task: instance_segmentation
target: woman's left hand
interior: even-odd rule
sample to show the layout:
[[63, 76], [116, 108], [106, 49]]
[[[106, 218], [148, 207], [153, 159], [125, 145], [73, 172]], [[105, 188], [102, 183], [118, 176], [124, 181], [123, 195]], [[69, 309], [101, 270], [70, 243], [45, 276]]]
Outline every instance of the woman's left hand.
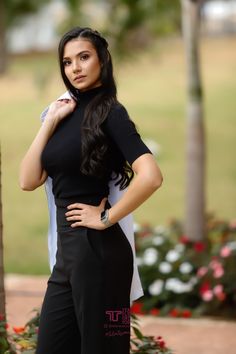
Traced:
[[107, 200], [107, 198], [103, 198], [100, 204], [101, 205], [96, 206], [80, 203], [78, 203], [70, 204], [67, 208], [69, 211], [65, 213], [67, 222], [68, 221], [75, 221], [71, 225], [73, 228], [82, 226], [94, 229], [101, 230], [105, 229], [106, 227], [101, 221], [101, 212], [105, 209], [105, 205]]

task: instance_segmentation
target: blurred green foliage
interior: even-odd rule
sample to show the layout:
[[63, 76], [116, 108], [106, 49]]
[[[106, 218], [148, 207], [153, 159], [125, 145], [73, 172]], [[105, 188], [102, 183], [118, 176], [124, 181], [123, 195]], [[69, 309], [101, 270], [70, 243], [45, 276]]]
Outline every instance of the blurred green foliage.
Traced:
[[[20, 190], [18, 182], [19, 165], [22, 158], [40, 126], [39, 116], [42, 110], [65, 90], [59, 75], [56, 53], [48, 55], [17, 56], [13, 58], [8, 75], [0, 79], [1, 114], [0, 125], [2, 152], [2, 173], [4, 217], [4, 240], [6, 271], [23, 273], [42, 274], [48, 273], [47, 234], [48, 213], [45, 194], [42, 187], [35, 191], [27, 193]], [[181, 39], [169, 39], [156, 42], [151, 49], [122, 64], [116, 62], [115, 71], [118, 84], [119, 99], [126, 106], [131, 117], [136, 123], [143, 138], [151, 139], [160, 145], [160, 151], [157, 160], [165, 177], [161, 188], [135, 212], [135, 218], [139, 223], [166, 224], [171, 217], [182, 219], [184, 214], [185, 197], [184, 193], [185, 181], [185, 67], [183, 52], [183, 45]], [[234, 152], [236, 147], [235, 126], [235, 95], [236, 85], [234, 81], [236, 66], [235, 38], [222, 39], [204, 39], [201, 46], [203, 74], [206, 98], [207, 165], [207, 179], [206, 183], [207, 199], [207, 210], [227, 220], [235, 218], [236, 202], [236, 191], [235, 186], [236, 168]], [[50, 74], [40, 93], [40, 86], [36, 77], [42, 69]]]
[[179, 31], [181, 26], [181, 9], [179, 0], [151, 0], [147, 1], [137, 0], [113, 0], [111, 3], [109, 20], [107, 26], [107, 31], [113, 38], [115, 48], [119, 55], [123, 55], [129, 53], [135, 49], [146, 47], [152, 43], [154, 37], [168, 34]]
[[11, 26], [14, 22], [15, 23], [21, 19], [23, 15], [25, 15], [36, 12], [37, 10], [45, 4], [49, 2], [48, 0], [42, 0], [38, 1], [32, 0], [2, 0], [5, 7], [5, 14], [7, 27]]

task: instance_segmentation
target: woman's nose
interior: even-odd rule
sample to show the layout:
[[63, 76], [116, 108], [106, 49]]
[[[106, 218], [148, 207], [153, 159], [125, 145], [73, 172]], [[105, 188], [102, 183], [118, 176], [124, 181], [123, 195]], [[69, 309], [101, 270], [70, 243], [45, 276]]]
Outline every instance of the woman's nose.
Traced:
[[81, 67], [78, 62], [79, 61], [74, 61], [72, 64], [72, 69], [74, 73], [79, 72], [81, 71]]

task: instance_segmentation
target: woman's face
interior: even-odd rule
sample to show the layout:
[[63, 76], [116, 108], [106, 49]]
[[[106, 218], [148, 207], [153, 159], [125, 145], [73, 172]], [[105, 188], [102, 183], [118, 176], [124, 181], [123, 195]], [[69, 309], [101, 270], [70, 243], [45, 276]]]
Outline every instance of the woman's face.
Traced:
[[70, 41], [66, 44], [64, 48], [64, 52], [63, 61], [65, 74], [70, 82], [72, 86], [81, 91], [85, 91], [99, 86], [101, 85], [100, 76], [101, 70], [101, 66], [96, 50], [90, 41], [85, 39], [78, 38]]

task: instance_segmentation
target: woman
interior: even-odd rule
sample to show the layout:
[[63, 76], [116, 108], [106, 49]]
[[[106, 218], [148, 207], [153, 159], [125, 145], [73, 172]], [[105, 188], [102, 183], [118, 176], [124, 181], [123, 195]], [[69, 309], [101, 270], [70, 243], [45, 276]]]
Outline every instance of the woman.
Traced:
[[[130, 291], [133, 272], [133, 253], [130, 245], [118, 222], [144, 202], [162, 184], [162, 175], [150, 151], [141, 139], [125, 108], [117, 101], [112, 62], [107, 42], [98, 32], [88, 28], [77, 27], [65, 34], [59, 44], [59, 57], [61, 73], [65, 85], [71, 94], [71, 98], [58, 100], [50, 105], [43, 124], [22, 161], [20, 173], [20, 185], [23, 190], [33, 190], [43, 184], [49, 175], [52, 179], [56, 208], [58, 240], [56, 262], [49, 280], [41, 312], [37, 349], [36, 354], [128, 354], [130, 347]], [[107, 199], [109, 192], [109, 181], [117, 177], [120, 190], [129, 187], [119, 200], [111, 207]], [[136, 177], [131, 182], [134, 172]]]

